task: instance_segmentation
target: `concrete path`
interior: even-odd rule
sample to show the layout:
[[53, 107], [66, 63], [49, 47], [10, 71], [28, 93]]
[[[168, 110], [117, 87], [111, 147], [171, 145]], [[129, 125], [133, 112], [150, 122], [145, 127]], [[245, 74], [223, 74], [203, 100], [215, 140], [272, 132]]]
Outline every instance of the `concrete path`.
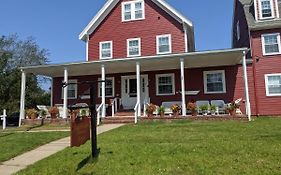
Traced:
[[[70, 145], [70, 137], [67, 137], [50, 143], [39, 147], [38, 148], [31, 151], [25, 153], [2, 163], [0, 163], [0, 174], [3, 175], [10, 175], [15, 173], [21, 170], [26, 168], [29, 165], [33, 164], [38, 161], [43, 159], [64, 149]], [[100, 134], [119, 127], [123, 126], [125, 124], [106, 124], [108, 125], [103, 125], [98, 127], [98, 134]]]

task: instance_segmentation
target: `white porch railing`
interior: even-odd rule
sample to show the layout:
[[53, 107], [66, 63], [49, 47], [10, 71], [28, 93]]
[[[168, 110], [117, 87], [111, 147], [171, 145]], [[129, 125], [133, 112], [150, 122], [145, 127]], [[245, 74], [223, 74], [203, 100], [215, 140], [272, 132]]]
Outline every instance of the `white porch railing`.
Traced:
[[100, 118], [101, 109], [102, 109], [104, 105], [102, 104], [100, 104], [96, 111], [97, 111], [97, 125], [100, 125], [100, 120], [101, 116]]
[[135, 106], [134, 110], [135, 112], [135, 125], [137, 123], [138, 119], [138, 112], [140, 107], [140, 103], [138, 102]]
[[1, 120], [3, 120], [2, 126], [3, 124], [3, 130], [7, 129], [6, 128], [6, 120], [7, 114], [6, 116], [6, 111], [4, 108], [3, 113], [4, 114], [0, 116]]
[[115, 113], [117, 112], [118, 108], [117, 104], [118, 106], [117, 102], [118, 104], [118, 98], [114, 98], [111, 103], [112, 111], [112, 117], [115, 117]]
[[145, 99], [143, 103], [143, 117], [146, 117], [147, 115], [147, 110], [146, 112], [147, 106], [150, 102], [150, 98], [146, 99]]

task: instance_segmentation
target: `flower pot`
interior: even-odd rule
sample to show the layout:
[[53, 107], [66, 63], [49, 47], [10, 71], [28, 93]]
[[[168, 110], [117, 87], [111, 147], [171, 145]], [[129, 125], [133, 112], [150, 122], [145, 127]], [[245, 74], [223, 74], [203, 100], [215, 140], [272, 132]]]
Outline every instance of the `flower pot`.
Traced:
[[153, 117], [153, 113], [147, 113], [147, 117], [152, 118]]
[[229, 114], [232, 116], [235, 116], [236, 114], [236, 110], [229, 110]]
[[192, 111], [191, 114], [193, 116], [197, 116], [197, 112], [196, 111]]
[[208, 115], [208, 111], [203, 111], [203, 116], [207, 116]]
[[56, 119], [57, 117], [57, 113], [51, 113], [50, 116], [51, 114], [51, 119]]
[[179, 111], [174, 111], [173, 113], [173, 117], [179, 117]]
[[33, 120], [37, 118], [37, 115], [35, 114], [33, 114], [29, 116], [28, 117]]
[[160, 118], [161, 116], [162, 118], [166, 116], [165, 115], [164, 112], [161, 112], [160, 114]]

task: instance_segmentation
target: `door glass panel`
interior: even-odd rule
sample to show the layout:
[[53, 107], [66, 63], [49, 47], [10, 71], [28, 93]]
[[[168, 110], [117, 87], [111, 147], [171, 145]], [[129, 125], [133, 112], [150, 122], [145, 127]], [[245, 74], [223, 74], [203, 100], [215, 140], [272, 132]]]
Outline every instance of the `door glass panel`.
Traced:
[[137, 95], [137, 80], [135, 79], [130, 79], [129, 82], [129, 96], [132, 97], [136, 97]]

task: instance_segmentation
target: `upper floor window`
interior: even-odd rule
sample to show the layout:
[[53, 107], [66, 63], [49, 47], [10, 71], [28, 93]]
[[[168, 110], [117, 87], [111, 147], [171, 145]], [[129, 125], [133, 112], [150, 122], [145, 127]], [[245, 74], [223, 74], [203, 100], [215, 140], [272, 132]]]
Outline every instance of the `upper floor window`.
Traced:
[[281, 52], [280, 43], [280, 34], [278, 33], [274, 33], [272, 34], [266, 34], [262, 35], [262, 41], [263, 55], [270, 55], [279, 54], [281, 53], [280, 50]]
[[100, 47], [99, 45], [100, 49], [100, 59], [107, 59], [112, 58], [112, 41], [106, 41], [104, 42], [100, 42]]
[[127, 55], [128, 57], [135, 56], [140, 56], [141, 54], [141, 39], [139, 38], [135, 38], [131, 39], [128, 39], [127, 42]]
[[226, 93], [225, 73], [225, 71], [223, 70], [219, 70], [217, 71], [204, 71], [204, 88], [205, 94], [225, 93]]
[[164, 54], [171, 53], [172, 51], [171, 36], [170, 34], [166, 35], [160, 35], [156, 37], [157, 39], [156, 44], [157, 42], [157, 54]]
[[123, 2], [122, 5], [122, 21], [140, 20], [145, 18], [144, 1], [142, 0], [137, 0], [139, 1], [135, 1]]
[[281, 96], [281, 74], [268, 74], [266, 75], [265, 76], [266, 91], [266, 95], [269, 96]]
[[273, 0], [260, 0], [260, 11], [261, 19], [272, 18], [274, 17], [273, 10]]

